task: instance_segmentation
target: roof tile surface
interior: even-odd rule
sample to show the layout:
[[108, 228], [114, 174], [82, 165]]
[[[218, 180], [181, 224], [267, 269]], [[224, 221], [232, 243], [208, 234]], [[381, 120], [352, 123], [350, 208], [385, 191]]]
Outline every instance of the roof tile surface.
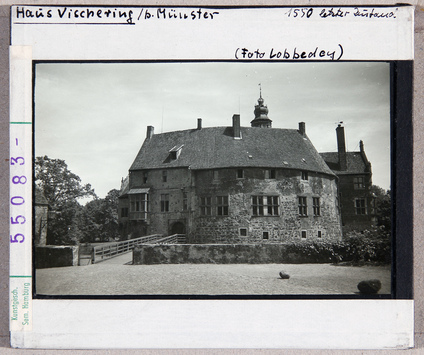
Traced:
[[338, 161], [338, 152], [325, 152], [320, 154], [324, 161], [328, 164], [329, 168], [333, 170], [337, 175], [365, 173], [369, 173], [367, 166], [367, 162], [365, 162], [361, 153], [362, 152], [346, 152], [347, 166], [347, 170], [341, 170]]
[[[295, 129], [260, 128], [254, 127], [241, 127], [242, 139], [234, 139], [232, 127], [214, 127], [207, 128], [177, 131], [153, 135], [151, 139], [145, 140], [132, 165], [130, 170], [155, 169], [179, 167], [189, 167], [194, 170], [203, 169], [211, 169], [235, 167], [262, 167], [277, 168], [277, 167], [312, 171], [334, 175], [308, 138], [303, 136]], [[169, 152], [173, 147], [183, 145], [179, 159], [172, 159]]]

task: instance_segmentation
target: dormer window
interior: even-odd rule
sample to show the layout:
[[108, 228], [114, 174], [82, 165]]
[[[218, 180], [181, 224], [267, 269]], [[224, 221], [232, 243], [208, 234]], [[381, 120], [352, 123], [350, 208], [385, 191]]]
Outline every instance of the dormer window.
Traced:
[[181, 153], [182, 147], [185, 145], [175, 145], [170, 151], [169, 149], [170, 158], [171, 160], [175, 160], [178, 159]]

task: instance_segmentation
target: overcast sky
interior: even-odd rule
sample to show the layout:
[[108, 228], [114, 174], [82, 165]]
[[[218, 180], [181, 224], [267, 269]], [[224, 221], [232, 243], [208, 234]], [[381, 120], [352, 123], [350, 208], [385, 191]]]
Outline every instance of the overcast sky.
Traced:
[[259, 96], [259, 83], [274, 128], [298, 128], [298, 122], [305, 121], [307, 134], [319, 152], [337, 151], [335, 130], [338, 122], [343, 121], [348, 151], [359, 151], [359, 140], [364, 140], [365, 151], [373, 167], [373, 183], [385, 189], [390, 189], [390, 84], [388, 63], [258, 63], [235, 62], [229, 63], [75, 63], [37, 64], [35, 86], [35, 155], [65, 160], [70, 170], [81, 177], [83, 183], [90, 183], [99, 197], [103, 197], [113, 188], [119, 189], [121, 178], [125, 176], [145, 138], [147, 125], [153, 125], [156, 133], [196, 128], [198, 118], [203, 118], [203, 127], [231, 126], [233, 113], [241, 113], [241, 126], [250, 126], [250, 122], [254, 117], [253, 110]]

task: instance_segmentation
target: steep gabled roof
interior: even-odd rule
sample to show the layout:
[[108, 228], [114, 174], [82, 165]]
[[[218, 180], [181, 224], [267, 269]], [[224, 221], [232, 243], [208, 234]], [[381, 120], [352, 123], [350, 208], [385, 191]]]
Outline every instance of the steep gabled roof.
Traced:
[[370, 164], [367, 159], [359, 150], [355, 152], [346, 152], [347, 170], [340, 170], [338, 152], [331, 152], [319, 153], [323, 159], [327, 164], [337, 175], [350, 174], [359, 174], [370, 173]]
[[[154, 135], [149, 139], [145, 140], [130, 169], [130, 170], [157, 169], [180, 167], [189, 167], [194, 170], [203, 169], [214, 169], [236, 167], [259, 167], [299, 169], [334, 175], [325, 163], [308, 138], [304, 136], [294, 129], [285, 129], [246, 127], [241, 127], [241, 133], [242, 139], [233, 139], [233, 127], [214, 127], [208, 128], [177, 131]], [[174, 146], [184, 145], [178, 158], [173, 160], [170, 156], [170, 151]]]

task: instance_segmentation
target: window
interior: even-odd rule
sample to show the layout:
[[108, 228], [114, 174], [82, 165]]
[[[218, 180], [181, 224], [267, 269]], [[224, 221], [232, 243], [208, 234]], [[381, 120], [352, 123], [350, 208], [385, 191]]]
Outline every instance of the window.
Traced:
[[147, 218], [147, 213], [149, 209], [149, 203], [148, 199], [149, 195], [146, 193], [143, 193], [139, 194], [131, 194], [130, 197], [130, 205], [131, 219], [140, 220], [146, 220]]
[[307, 216], [307, 197], [300, 197], [302, 196], [298, 197], [298, 203], [299, 215], [302, 216]]
[[239, 179], [243, 179], [244, 177], [244, 170], [242, 169], [238, 169], [237, 172], [237, 178]]
[[355, 199], [354, 204], [355, 202], [355, 214], [358, 215], [365, 215], [367, 214], [367, 210], [366, 201], [365, 199], [361, 199], [357, 198], [359, 199]]
[[169, 150], [169, 157], [172, 159], [170, 160], [174, 160], [178, 159], [181, 153], [181, 150], [184, 146], [184, 144], [180, 145], [177, 145]]
[[263, 234], [263, 239], [267, 239], [265, 240], [269, 239], [269, 232], [268, 231], [264, 231]]
[[129, 213], [129, 208], [125, 207], [123, 208], [121, 208], [121, 218], [123, 218], [128, 217]]
[[218, 170], [214, 170], [213, 173], [213, 180], [218, 180], [219, 176]]
[[169, 194], [161, 194], [161, 212], [169, 212]]
[[201, 216], [210, 216], [211, 214], [212, 209], [211, 206], [211, 197], [201, 197], [200, 200], [200, 212]]
[[265, 170], [265, 179], [275, 179], [276, 177], [276, 170], [274, 169], [267, 169], [269, 170]]
[[302, 239], [306, 239], [307, 237], [307, 231], [306, 230], [302, 230], [301, 233], [301, 237]]
[[228, 214], [228, 196], [217, 196], [217, 215], [220, 216], [227, 216]]
[[163, 171], [162, 172], [162, 180], [163, 182], [167, 182], [167, 171], [165, 170]]
[[240, 231], [239, 229], [240, 236], [247, 236], [247, 228], [240, 228]]
[[306, 180], [304, 181], [308, 180], [308, 172], [306, 171], [302, 171], [301, 174], [301, 180]]
[[252, 216], [279, 216], [279, 201], [278, 196], [252, 196]]
[[188, 209], [188, 196], [187, 192], [183, 192], [183, 211], [187, 211]]
[[318, 229], [317, 236], [318, 238], [322, 238], [322, 232], [319, 230]]
[[359, 189], [365, 189], [364, 177], [354, 177], [354, 189], [358, 190]]
[[314, 216], [320, 216], [320, 198], [318, 197], [313, 197], [313, 212]]
[[148, 179], [148, 173], [147, 172], [143, 172], [143, 182], [144, 184], [147, 183]]

